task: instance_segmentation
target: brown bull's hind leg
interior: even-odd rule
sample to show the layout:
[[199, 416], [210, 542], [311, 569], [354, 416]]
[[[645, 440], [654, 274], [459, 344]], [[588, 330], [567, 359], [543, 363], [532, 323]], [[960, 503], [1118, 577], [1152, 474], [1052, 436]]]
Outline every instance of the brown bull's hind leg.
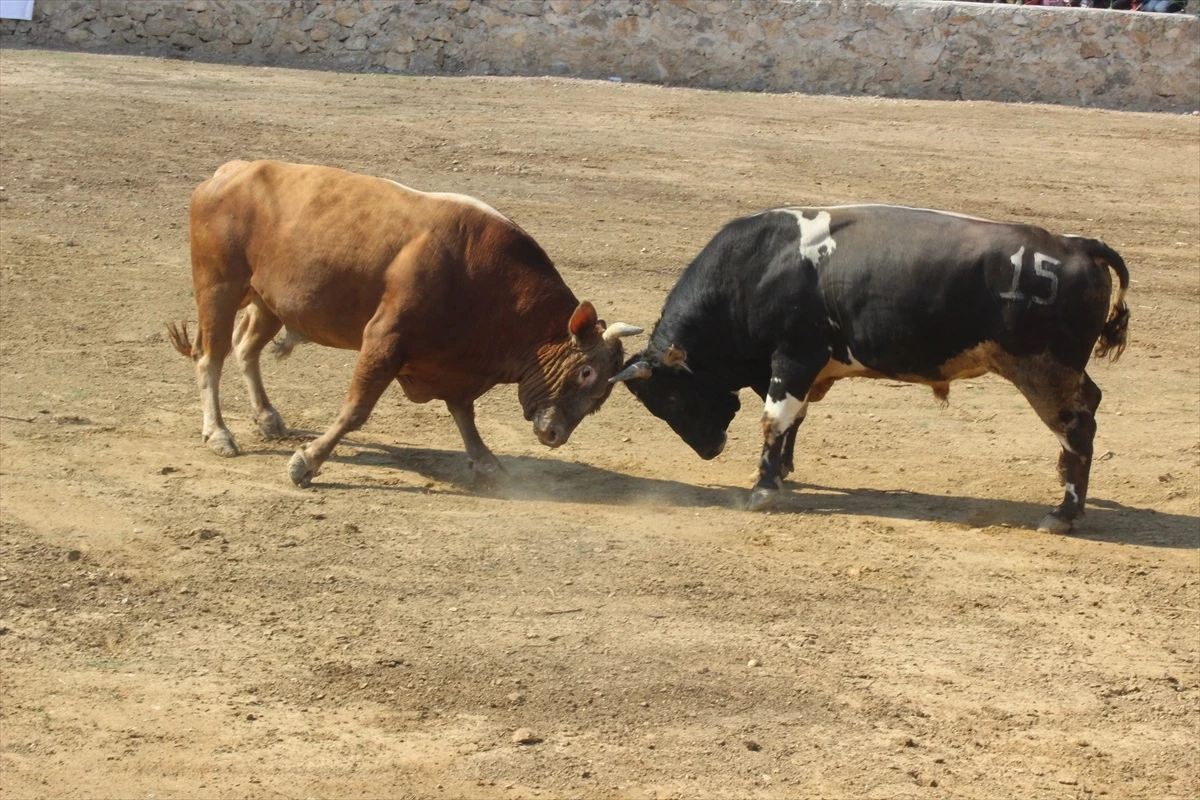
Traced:
[[286, 436], [287, 428], [281, 416], [269, 401], [261, 378], [260, 357], [263, 349], [272, 339], [282, 326], [282, 322], [255, 297], [236, 327], [233, 338], [234, 347], [249, 393], [252, 416], [264, 437], [270, 439]]
[[1039, 530], [1063, 534], [1071, 529], [1076, 518], [1083, 514], [1087, 495], [1096, 424], [1094, 415], [1100, 401], [1100, 390], [1085, 372], [1066, 367], [1046, 355], [1024, 361], [1004, 374], [1021, 390], [1039, 416], [1059, 440], [1062, 447], [1058, 462], [1058, 472], [1065, 491], [1063, 501], [1045, 516], [1039, 524]]
[[395, 379], [403, 362], [399, 349], [400, 337], [393, 331], [382, 331], [384, 325], [376, 318], [365, 329], [362, 344], [345, 402], [337, 419], [321, 436], [297, 450], [289, 464], [289, 477], [301, 489], [308, 486], [341, 438], [365, 424], [378, 400], [391, 381]]
[[202, 436], [209, 448], [219, 455], [229, 457], [238, 455], [238, 448], [232, 434], [224, 423], [220, 408], [219, 386], [224, 362], [231, 348], [234, 321], [242, 295], [241, 289], [227, 284], [217, 284], [203, 287], [196, 297], [199, 320], [196, 343], [193, 353], [202, 405]]
[[476, 426], [473, 402], [460, 403], [447, 401], [447, 406], [457, 426], [464, 443], [471, 468], [475, 471], [476, 480], [486, 484], [494, 483], [501, 479], [505, 471], [502, 465], [482, 440]]

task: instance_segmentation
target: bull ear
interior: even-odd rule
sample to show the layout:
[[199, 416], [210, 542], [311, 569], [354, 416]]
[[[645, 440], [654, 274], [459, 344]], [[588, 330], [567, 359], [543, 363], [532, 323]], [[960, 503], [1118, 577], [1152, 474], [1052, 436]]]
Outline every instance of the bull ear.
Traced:
[[582, 301], [571, 317], [568, 326], [570, 335], [578, 343], [587, 338], [586, 334], [594, 332], [598, 322], [597, 312], [592, 304], [588, 301]]
[[674, 344], [670, 345], [665, 354], [663, 360], [664, 365], [670, 368], [682, 368], [689, 371], [686, 364], [687, 354], [684, 349]]

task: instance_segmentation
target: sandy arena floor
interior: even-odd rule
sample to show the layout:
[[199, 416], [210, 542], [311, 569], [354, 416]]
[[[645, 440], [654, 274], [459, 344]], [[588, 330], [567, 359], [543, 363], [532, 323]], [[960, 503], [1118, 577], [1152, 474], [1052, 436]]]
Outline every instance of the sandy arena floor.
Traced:
[[[0, 796], [7, 798], [451, 797], [490, 798], [1195, 798], [1200, 789], [1200, 118], [1047, 107], [720, 93], [556, 79], [441, 79], [278, 70], [8, 49], [0, 57]], [[773, 514], [742, 512], [759, 449], [759, 402], [748, 392], [724, 456], [705, 463], [621, 389], [556, 452], [538, 446], [509, 386], [480, 402], [480, 430], [515, 478], [505, 492], [475, 493], [455, 427], [441, 404], [414, 406], [392, 389], [365, 428], [341, 446], [310, 491], [289, 484], [285, 464], [297, 443], [258, 440], [235, 366], [225, 369], [225, 413], [246, 454], [224, 461], [202, 446], [192, 366], [166, 344], [164, 322], [193, 318], [186, 232], [188, 193], [226, 159], [258, 157], [325, 163], [393, 178], [417, 188], [475, 194], [520, 222], [545, 246], [574, 290], [609, 318], [650, 325], [680, 270], [726, 219], [775, 205], [879, 201], [949, 209], [1100, 237], [1123, 253], [1133, 274], [1131, 344], [1120, 363], [1091, 368], [1103, 391], [1090, 511], [1075, 536], [1054, 537], [1031, 530], [1061, 494], [1053, 471], [1058, 445], [1011, 386], [995, 378], [958, 383], [945, 409], [926, 390], [882, 381], [843, 382], [811, 412], [798, 442], [795, 480]], [[341, 404], [354, 354], [311, 346], [264, 368], [271, 397], [300, 434], [325, 428]], [[530, 729], [542, 742], [514, 744], [517, 729]]]

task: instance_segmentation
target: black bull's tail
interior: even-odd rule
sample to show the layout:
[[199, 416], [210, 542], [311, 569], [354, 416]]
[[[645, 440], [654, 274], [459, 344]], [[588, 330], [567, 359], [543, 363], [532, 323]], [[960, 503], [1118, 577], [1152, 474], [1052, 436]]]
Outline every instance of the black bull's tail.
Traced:
[[1118, 279], [1118, 288], [1114, 298], [1111, 312], [1101, 332], [1095, 351], [1095, 356], [1099, 358], [1109, 357], [1110, 361], [1116, 361], [1120, 356], [1126, 347], [1130, 312], [1125, 300], [1125, 295], [1129, 285], [1129, 273], [1121, 256], [1111, 248], [1099, 240], [1084, 239], [1085, 252], [1099, 265], [1112, 269]]

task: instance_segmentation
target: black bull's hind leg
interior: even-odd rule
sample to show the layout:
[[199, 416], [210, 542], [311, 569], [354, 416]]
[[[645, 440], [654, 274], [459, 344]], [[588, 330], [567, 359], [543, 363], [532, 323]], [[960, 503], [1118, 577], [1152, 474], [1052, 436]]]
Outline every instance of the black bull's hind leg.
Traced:
[[1062, 447], [1058, 461], [1058, 473], [1064, 488], [1064, 499], [1041, 520], [1039, 530], [1063, 534], [1073, 527], [1074, 520], [1084, 513], [1096, 430], [1095, 413], [1101, 399], [1101, 391], [1086, 373], [1062, 365], [1047, 355], [1022, 362], [1003, 372], [1017, 386], [1043, 421], [1057, 437]]

